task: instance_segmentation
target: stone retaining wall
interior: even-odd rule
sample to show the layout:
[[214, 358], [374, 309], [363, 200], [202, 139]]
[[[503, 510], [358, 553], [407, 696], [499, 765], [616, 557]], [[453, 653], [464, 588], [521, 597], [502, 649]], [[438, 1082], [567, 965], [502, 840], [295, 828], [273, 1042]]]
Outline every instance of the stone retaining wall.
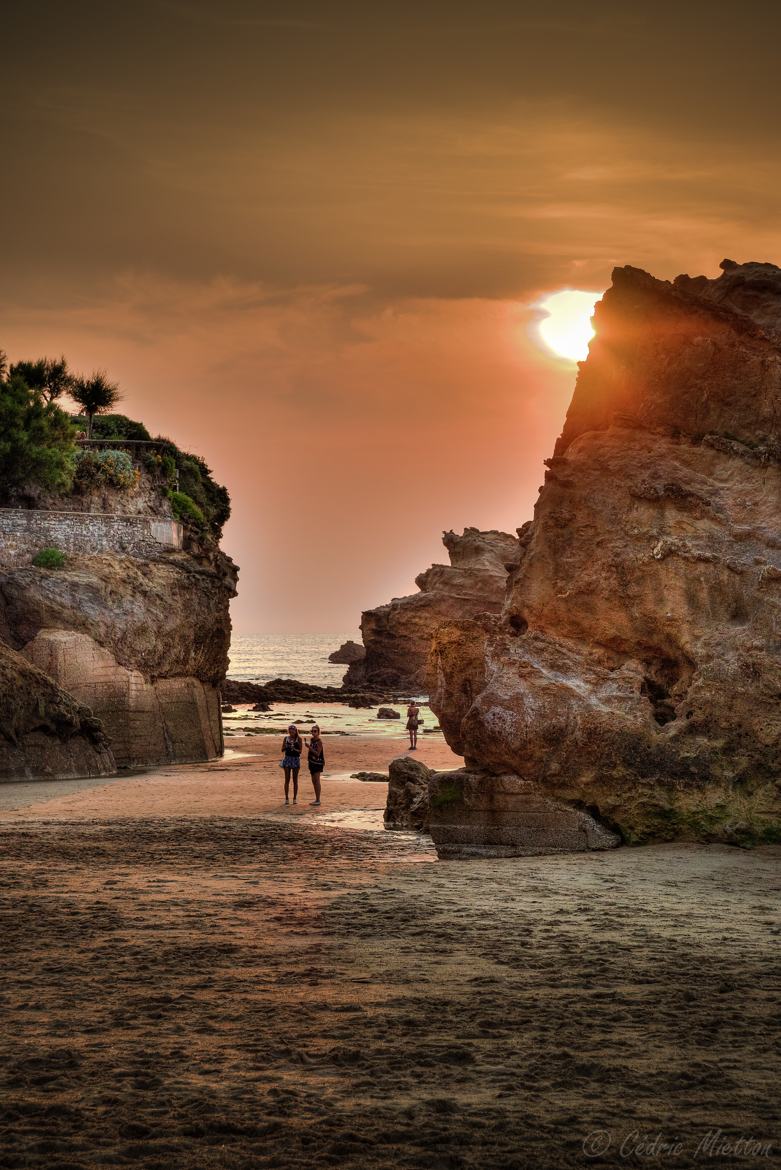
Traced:
[[0, 562], [8, 565], [25, 563], [42, 548], [55, 547], [66, 553], [93, 553], [114, 552], [143, 557], [158, 552], [163, 548], [181, 549], [183, 540], [182, 525], [173, 519], [103, 513], [83, 513], [29, 509], [0, 509]]

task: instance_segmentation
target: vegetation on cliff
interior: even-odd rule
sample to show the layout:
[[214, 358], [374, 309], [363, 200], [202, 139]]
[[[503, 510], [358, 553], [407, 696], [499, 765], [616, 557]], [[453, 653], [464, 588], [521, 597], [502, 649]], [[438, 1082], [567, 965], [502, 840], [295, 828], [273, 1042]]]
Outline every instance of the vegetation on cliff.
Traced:
[[[228, 489], [217, 483], [202, 457], [184, 451], [168, 438], [153, 439], [145, 425], [120, 413], [108, 413], [119, 397], [118, 389], [103, 373], [81, 378], [71, 373], [64, 358], [20, 361], [10, 366], [0, 350], [0, 503], [34, 503], [43, 494], [66, 498], [101, 488], [132, 491], [141, 474], [146, 473], [175, 516], [189, 527], [218, 541], [231, 510]], [[69, 415], [58, 402], [67, 394], [85, 413]], [[77, 431], [85, 427], [93, 437], [88, 446], [78, 441]]]

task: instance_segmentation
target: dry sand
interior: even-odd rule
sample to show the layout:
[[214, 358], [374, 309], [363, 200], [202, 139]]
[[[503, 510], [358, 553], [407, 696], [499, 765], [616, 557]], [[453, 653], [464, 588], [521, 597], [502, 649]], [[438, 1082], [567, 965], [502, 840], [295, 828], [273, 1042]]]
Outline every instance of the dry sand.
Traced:
[[[1, 991], [5, 1040], [0, 1057], [0, 1166], [53, 1170], [129, 1166], [182, 1170], [265, 1167], [524, 1168], [599, 1166], [777, 1166], [781, 1147], [776, 1101], [779, 1010], [779, 849], [745, 852], [724, 847], [667, 846], [583, 856], [439, 864], [427, 839], [380, 830], [383, 786], [326, 778], [323, 810], [281, 808], [277, 743], [258, 738], [231, 741], [239, 750], [217, 764], [167, 769], [58, 793], [22, 786], [0, 817], [0, 917], [4, 970]], [[330, 772], [382, 768], [404, 746], [400, 738], [330, 740]], [[437, 767], [459, 763], [439, 740], [418, 753]], [[737, 1153], [724, 1143], [755, 1142]]]

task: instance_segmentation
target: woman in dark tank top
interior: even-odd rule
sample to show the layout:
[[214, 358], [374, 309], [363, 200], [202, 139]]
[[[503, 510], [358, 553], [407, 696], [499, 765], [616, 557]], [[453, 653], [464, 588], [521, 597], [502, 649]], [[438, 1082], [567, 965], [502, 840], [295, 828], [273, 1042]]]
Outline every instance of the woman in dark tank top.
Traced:
[[313, 725], [311, 731], [311, 740], [305, 741], [308, 751], [308, 765], [316, 799], [310, 803], [314, 808], [321, 805], [321, 776], [325, 765], [324, 747], [318, 725]]

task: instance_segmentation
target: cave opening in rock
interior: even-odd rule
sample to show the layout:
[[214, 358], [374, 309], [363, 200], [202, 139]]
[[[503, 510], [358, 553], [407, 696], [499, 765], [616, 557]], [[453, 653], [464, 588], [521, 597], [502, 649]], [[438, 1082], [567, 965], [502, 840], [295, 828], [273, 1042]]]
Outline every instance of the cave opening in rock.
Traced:
[[526, 633], [528, 629], [528, 621], [520, 615], [514, 614], [508, 618], [508, 624], [511, 631], [515, 634], [520, 636]]
[[675, 720], [676, 716], [675, 705], [667, 688], [661, 683], [645, 675], [641, 688], [641, 693], [647, 697], [652, 707], [653, 717], [658, 724], [662, 726]]

